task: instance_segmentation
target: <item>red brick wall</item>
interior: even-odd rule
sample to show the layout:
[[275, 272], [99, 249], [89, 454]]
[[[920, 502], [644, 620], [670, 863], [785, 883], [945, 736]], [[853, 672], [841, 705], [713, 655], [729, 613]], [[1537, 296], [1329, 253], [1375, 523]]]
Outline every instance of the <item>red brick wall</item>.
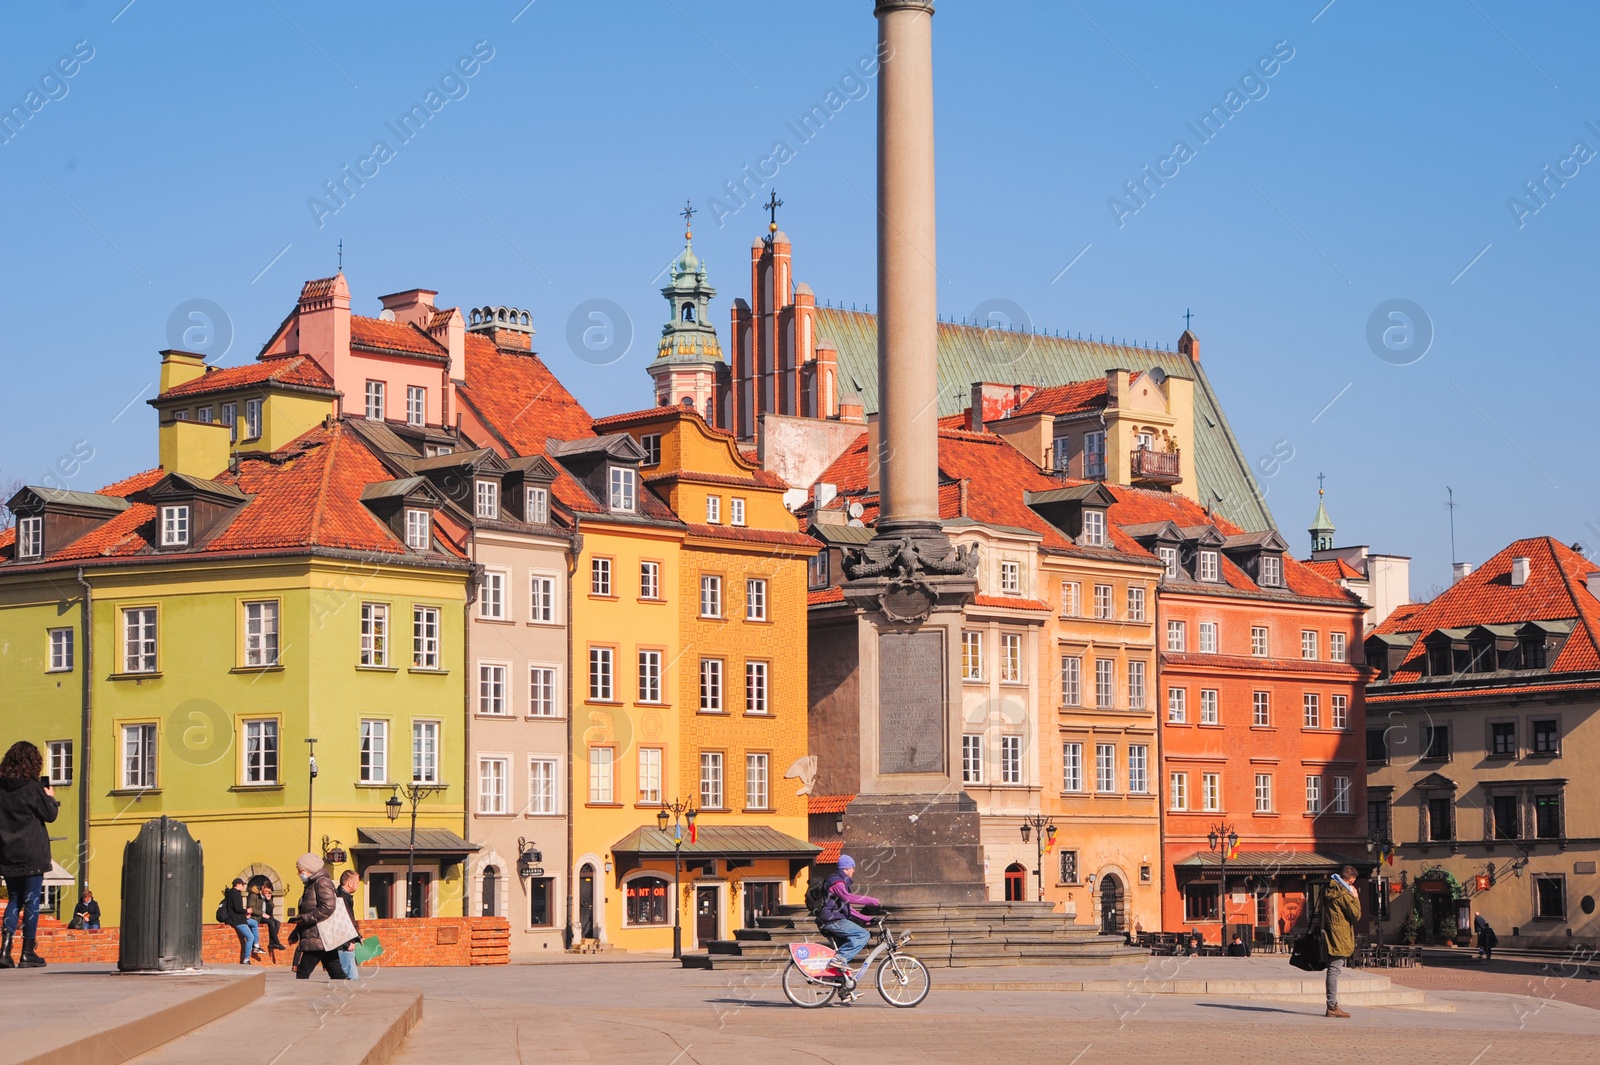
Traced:
[[[453, 918], [370, 920], [360, 922], [362, 934], [379, 937], [385, 953], [373, 964], [399, 967], [438, 966], [501, 965], [509, 963], [509, 922], [503, 917]], [[50, 962], [116, 964], [119, 951], [119, 929], [114, 927], [97, 930], [71, 930], [50, 918], [40, 917], [38, 948], [40, 955]], [[202, 960], [209, 965], [237, 963], [239, 946], [237, 934], [230, 928], [210, 921], [203, 929]], [[289, 965], [293, 949], [262, 957], [263, 964]]]

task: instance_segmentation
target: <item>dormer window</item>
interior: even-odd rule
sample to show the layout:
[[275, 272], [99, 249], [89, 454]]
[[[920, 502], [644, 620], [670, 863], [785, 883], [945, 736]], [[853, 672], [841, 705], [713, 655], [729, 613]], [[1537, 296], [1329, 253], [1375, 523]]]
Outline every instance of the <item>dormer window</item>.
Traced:
[[1279, 555], [1263, 553], [1260, 559], [1260, 572], [1259, 585], [1263, 587], [1282, 587], [1282, 559]]
[[1105, 511], [1097, 509], [1085, 508], [1083, 512], [1083, 523], [1081, 543], [1086, 546], [1101, 547], [1105, 545]]
[[1020, 594], [1020, 564], [1015, 561], [1001, 561], [1000, 566], [1000, 589], [1003, 594], [1014, 595]]
[[1209, 582], [1217, 582], [1219, 578], [1219, 553], [1215, 550], [1201, 550], [1198, 555], [1197, 570], [1197, 579]]
[[409, 507], [405, 512], [405, 541], [408, 548], [419, 551], [427, 551], [431, 545], [431, 517], [428, 510]]
[[545, 524], [549, 522], [549, 496], [548, 489], [541, 487], [527, 487], [525, 519], [528, 523]]
[[636, 509], [637, 490], [636, 483], [636, 471], [629, 467], [611, 466], [609, 472], [609, 495], [610, 509], [617, 512], [633, 513]]
[[495, 481], [479, 479], [476, 483], [476, 517], [485, 520], [496, 520], [499, 516], [499, 486]]
[[186, 504], [181, 505], [169, 505], [161, 507], [161, 547], [186, 546], [190, 541], [190, 507]]
[[1156, 552], [1164, 567], [1164, 575], [1169, 579], [1176, 579], [1179, 571], [1179, 557], [1178, 548], [1171, 546], [1159, 546]]
[[41, 558], [43, 552], [43, 518], [39, 516], [20, 518], [18, 524], [18, 558], [23, 559]]

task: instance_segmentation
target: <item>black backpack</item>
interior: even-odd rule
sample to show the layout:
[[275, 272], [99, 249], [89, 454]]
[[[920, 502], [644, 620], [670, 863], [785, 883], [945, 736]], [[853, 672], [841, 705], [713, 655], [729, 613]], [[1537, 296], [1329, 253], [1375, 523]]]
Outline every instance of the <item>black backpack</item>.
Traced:
[[831, 876], [820, 876], [814, 867], [804, 898], [805, 904], [808, 913], [814, 920], [821, 921], [823, 908], [827, 897], [828, 882]]

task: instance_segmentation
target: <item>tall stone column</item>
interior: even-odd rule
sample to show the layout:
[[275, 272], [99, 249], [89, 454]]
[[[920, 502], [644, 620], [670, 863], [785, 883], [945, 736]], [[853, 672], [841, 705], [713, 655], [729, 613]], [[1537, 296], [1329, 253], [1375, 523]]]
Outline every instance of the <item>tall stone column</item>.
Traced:
[[931, 0], [875, 0], [879, 28], [878, 247], [881, 514], [874, 541], [846, 560], [845, 598], [856, 611], [855, 682], [859, 698], [857, 797], [846, 808], [843, 846], [856, 860], [866, 889], [894, 904], [974, 903], [985, 898], [978, 811], [960, 783], [960, 624], [962, 607], [975, 593], [976, 552], [953, 550], [942, 530], [938, 508], [935, 222]]

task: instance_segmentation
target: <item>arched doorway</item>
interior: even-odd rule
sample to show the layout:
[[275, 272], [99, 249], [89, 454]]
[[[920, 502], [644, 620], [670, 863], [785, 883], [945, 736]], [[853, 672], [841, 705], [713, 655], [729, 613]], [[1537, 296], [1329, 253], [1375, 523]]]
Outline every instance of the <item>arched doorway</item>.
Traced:
[[481, 903], [481, 915], [487, 917], [497, 916], [497, 910], [499, 883], [499, 874], [496, 866], [489, 866], [484, 869], [482, 876]]
[[595, 867], [590, 864], [584, 864], [579, 871], [578, 903], [579, 919], [579, 934], [582, 939], [597, 939], [595, 917]]
[[1018, 902], [1026, 900], [1026, 879], [1027, 873], [1025, 867], [1019, 863], [1013, 863], [1006, 868], [1004, 876], [1004, 897], [1007, 902]]
[[1124, 931], [1126, 923], [1126, 900], [1122, 882], [1116, 874], [1108, 873], [1102, 876], [1100, 883], [1100, 922], [1102, 934], [1119, 934]]

